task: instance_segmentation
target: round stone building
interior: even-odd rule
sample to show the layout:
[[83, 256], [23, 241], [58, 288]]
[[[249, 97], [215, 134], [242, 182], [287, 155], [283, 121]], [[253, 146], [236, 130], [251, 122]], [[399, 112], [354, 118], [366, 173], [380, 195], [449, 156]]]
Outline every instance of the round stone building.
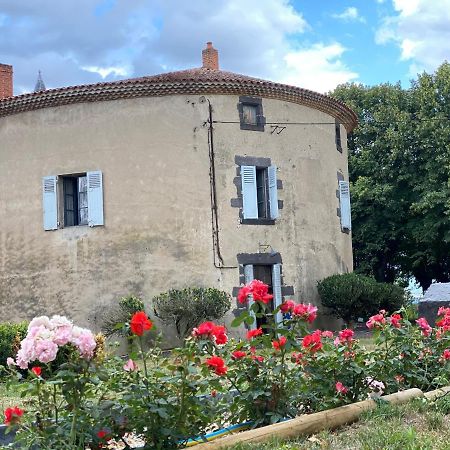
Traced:
[[[340, 101], [311, 91], [219, 70], [218, 52], [209, 43], [203, 53], [203, 67], [128, 80], [46, 90], [12, 97], [12, 67], [0, 64], [0, 312], [3, 320], [29, 319], [40, 314], [64, 314], [83, 325], [98, 327], [105, 311], [122, 296], [134, 293], [149, 303], [153, 296], [170, 289], [197, 286], [217, 287], [233, 294], [233, 308], [225, 319], [228, 324], [239, 307], [235, 298], [239, 286], [254, 277], [271, 284], [275, 307], [284, 297], [319, 304], [316, 282], [332, 274], [352, 271], [351, 227], [347, 161], [347, 135], [356, 125], [356, 115]], [[319, 325], [330, 324], [330, 317], [319, 309]]]

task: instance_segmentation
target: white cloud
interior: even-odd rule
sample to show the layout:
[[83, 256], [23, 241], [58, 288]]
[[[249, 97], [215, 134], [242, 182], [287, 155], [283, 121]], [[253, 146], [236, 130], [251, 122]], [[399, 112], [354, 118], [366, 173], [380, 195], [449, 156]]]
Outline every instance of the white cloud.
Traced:
[[[400, 12], [402, 16], [406, 17], [414, 14], [418, 12], [420, 8], [421, 4], [421, 0], [393, 0], [393, 4], [395, 9]], [[432, 3], [430, 2], [428, 1], [428, 3]]]
[[288, 53], [285, 57], [287, 68], [287, 74], [280, 80], [288, 84], [296, 85], [313, 90], [324, 92], [331, 90], [339, 84], [351, 81], [358, 78], [358, 74], [350, 70], [340, 59], [346, 49], [341, 44], [335, 43], [330, 45], [326, 45], [319, 43], [310, 48]]
[[332, 17], [345, 21], [349, 22], [352, 21], [358, 21], [364, 23], [366, 22], [365, 18], [359, 15], [359, 10], [355, 7], [347, 7], [342, 13], [338, 14], [333, 14]]
[[102, 78], [103, 79], [104, 79], [110, 75], [118, 76], [125, 77], [123, 76], [128, 76], [130, 73], [129, 69], [125, 67], [110, 67], [88, 66], [83, 66], [82, 69], [83, 70], [90, 72], [99, 74]]
[[103, 0], [63, 0], [56, 9], [53, 0], [35, 0], [28, 2], [13, 0], [0, 0], [0, 7], [7, 20], [3, 24], [0, 42], [0, 62], [15, 65], [16, 90], [33, 89], [38, 69], [42, 70], [47, 88], [146, 75], [201, 66], [201, 51], [210, 39], [218, 50], [221, 69], [276, 81], [289, 80], [295, 84], [322, 91], [333, 88], [335, 84], [355, 78], [356, 74], [347, 68], [342, 60], [344, 49], [337, 44], [329, 45], [313, 42], [298, 49], [297, 43], [311, 28], [301, 13], [293, 7], [292, 0], [198, 0], [194, 1], [176, 0], [117, 0], [107, 3]]
[[376, 43], [381, 44], [394, 43], [400, 48], [400, 59], [410, 62], [410, 75], [416, 75], [418, 71], [433, 71], [445, 60], [450, 60], [450, 47], [448, 43], [450, 39], [450, 0], [392, 0], [396, 15], [384, 18], [382, 25], [376, 32]]

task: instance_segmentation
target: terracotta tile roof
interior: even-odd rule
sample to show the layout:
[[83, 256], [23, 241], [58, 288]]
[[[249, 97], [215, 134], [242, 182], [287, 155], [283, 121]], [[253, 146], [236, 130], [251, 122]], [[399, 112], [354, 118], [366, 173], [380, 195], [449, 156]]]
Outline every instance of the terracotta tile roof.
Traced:
[[304, 105], [320, 110], [338, 119], [346, 128], [349, 133], [357, 124], [357, 117], [354, 112], [343, 103], [331, 97], [308, 90], [296, 87], [259, 79], [224, 71], [201, 68], [192, 69], [119, 81], [66, 87], [19, 95], [0, 100], [0, 117], [37, 109], [84, 102], [105, 101], [150, 96], [162, 96], [179, 94], [194, 95], [216, 94], [257, 96], [282, 100]]

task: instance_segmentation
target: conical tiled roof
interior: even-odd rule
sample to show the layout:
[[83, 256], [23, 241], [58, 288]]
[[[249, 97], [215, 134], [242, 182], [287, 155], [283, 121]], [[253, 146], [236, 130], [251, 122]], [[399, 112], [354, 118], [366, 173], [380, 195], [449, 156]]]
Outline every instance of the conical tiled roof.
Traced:
[[125, 80], [86, 85], [72, 86], [19, 95], [11, 98], [0, 100], [0, 117], [37, 109], [84, 102], [108, 101], [112, 100], [152, 96], [221, 94], [226, 95], [246, 95], [277, 99], [308, 106], [331, 115], [344, 124], [349, 133], [357, 124], [357, 118], [354, 112], [343, 103], [329, 96], [317, 93], [306, 89], [259, 79], [230, 72], [205, 68], [191, 69]]

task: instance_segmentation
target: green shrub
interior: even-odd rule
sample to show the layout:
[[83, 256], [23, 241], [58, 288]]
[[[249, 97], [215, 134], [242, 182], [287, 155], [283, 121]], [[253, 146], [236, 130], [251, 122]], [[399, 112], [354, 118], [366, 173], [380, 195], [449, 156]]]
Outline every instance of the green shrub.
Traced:
[[393, 284], [376, 282], [375, 280], [371, 280], [372, 286], [371, 299], [364, 300], [367, 296], [363, 295], [363, 305], [367, 305], [365, 313], [366, 317], [371, 315], [382, 309], [391, 312], [396, 311], [402, 307], [405, 303], [406, 298], [404, 289], [397, 285]]
[[27, 331], [28, 323], [24, 322], [16, 323], [10, 323], [0, 323], [0, 365], [6, 365], [6, 361], [8, 357], [14, 358], [20, 344], [20, 342], [26, 335]]
[[171, 290], [165, 293], [160, 294], [153, 299], [153, 304], [155, 315], [165, 323], [174, 325], [178, 336], [181, 339], [186, 337], [191, 333], [192, 329], [205, 320], [216, 320], [221, 318], [231, 307], [231, 297], [226, 292], [213, 288], [186, 288], [182, 290]]
[[323, 306], [330, 308], [333, 314], [342, 319], [347, 323], [354, 321], [359, 317], [367, 317], [376, 313], [381, 309], [384, 309], [391, 312], [398, 310], [405, 302], [405, 294], [403, 289], [399, 286], [386, 283], [379, 283], [373, 278], [354, 273], [332, 275], [318, 282], [318, 290]]
[[143, 301], [139, 298], [133, 295], [129, 295], [121, 298], [116, 306], [109, 309], [109, 310], [105, 315], [101, 328], [102, 332], [106, 337], [110, 337], [114, 335], [119, 335], [124, 337], [129, 336], [129, 331], [128, 324], [133, 314], [138, 311], [144, 311], [145, 309]]

